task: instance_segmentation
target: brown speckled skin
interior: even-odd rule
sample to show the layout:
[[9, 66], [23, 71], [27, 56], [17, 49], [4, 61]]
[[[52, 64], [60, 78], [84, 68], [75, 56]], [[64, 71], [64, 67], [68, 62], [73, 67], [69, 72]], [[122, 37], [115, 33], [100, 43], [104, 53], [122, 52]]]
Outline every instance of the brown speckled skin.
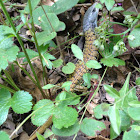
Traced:
[[72, 82], [72, 83], [70, 87], [70, 91], [73, 91], [75, 87], [79, 80], [80, 81], [82, 78], [84, 73], [85, 75], [86, 71], [87, 73], [89, 69], [86, 67], [84, 63], [85, 63], [90, 60], [95, 60], [98, 56], [98, 52], [97, 48], [93, 45], [93, 43], [96, 38], [93, 31], [90, 28], [89, 30], [85, 32], [85, 44], [83, 54], [84, 60], [83, 58], [84, 62], [80, 61], [78, 61], [77, 65], [76, 63], [76, 68], [74, 73], [73, 74], [71, 79], [68, 80]]

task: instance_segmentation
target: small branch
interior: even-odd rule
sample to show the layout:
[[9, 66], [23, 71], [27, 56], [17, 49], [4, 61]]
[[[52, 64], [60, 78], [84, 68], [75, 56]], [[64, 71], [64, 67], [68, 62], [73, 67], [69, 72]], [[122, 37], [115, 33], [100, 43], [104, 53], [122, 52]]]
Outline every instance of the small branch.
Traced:
[[37, 136], [36, 137], [36, 132], [40, 133], [41, 135], [46, 129], [47, 128], [52, 124], [52, 115], [43, 125], [35, 130], [30, 137], [29, 140], [34, 140]]
[[138, 12], [133, 1], [134, 0], [130, 0], [137, 14], [138, 14]]

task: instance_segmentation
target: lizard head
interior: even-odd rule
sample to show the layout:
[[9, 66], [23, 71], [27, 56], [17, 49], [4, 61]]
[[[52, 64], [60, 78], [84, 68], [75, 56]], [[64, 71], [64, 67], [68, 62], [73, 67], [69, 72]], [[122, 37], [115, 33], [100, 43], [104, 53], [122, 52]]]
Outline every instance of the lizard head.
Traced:
[[97, 21], [98, 13], [99, 9], [97, 8], [95, 8], [95, 7], [97, 3], [95, 3], [90, 7], [89, 7], [84, 16], [83, 23], [83, 31], [85, 32], [90, 29], [93, 31], [94, 31], [94, 29], [97, 25]]

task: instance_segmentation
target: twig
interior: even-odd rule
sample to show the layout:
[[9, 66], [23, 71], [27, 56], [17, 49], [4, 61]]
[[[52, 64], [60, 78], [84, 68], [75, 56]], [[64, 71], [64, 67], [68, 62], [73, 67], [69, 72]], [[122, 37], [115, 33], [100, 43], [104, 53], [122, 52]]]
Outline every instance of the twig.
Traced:
[[79, 7], [86, 6], [91, 6], [93, 4], [89, 3], [85, 3], [81, 4], [76, 4], [75, 7]]
[[140, 69], [140, 64], [136, 58], [132, 52], [132, 54], [139, 67]]
[[138, 14], [138, 12], [133, 1], [134, 0], [130, 0], [137, 14]]
[[29, 139], [30, 140], [32, 140], [36, 138], [36, 132], [40, 133], [41, 135], [46, 129], [47, 128], [52, 124], [52, 115], [46, 122], [45, 124], [44, 124], [32, 133]]

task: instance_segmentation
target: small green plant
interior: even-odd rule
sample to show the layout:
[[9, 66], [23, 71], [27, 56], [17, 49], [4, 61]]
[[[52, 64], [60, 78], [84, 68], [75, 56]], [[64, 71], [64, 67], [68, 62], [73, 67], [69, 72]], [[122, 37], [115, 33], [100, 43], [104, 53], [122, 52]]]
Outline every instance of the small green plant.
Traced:
[[[134, 137], [138, 139], [140, 138], [139, 131], [139, 125], [140, 117], [139, 113], [140, 109], [140, 103], [136, 95], [136, 87], [132, 87], [130, 90], [129, 87], [130, 73], [129, 73], [125, 82], [123, 86], [119, 92], [115, 89], [108, 85], [104, 85], [104, 87], [106, 91], [111, 97], [115, 99], [115, 100], [114, 104], [106, 104], [104, 103], [97, 106], [96, 107], [94, 110], [94, 114], [97, 119], [101, 119], [104, 116], [108, 116], [110, 120], [111, 124], [110, 136], [112, 140], [113, 139], [120, 135], [121, 132], [124, 131], [123, 140], [128, 139], [131, 137], [133, 139]], [[131, 131], [130, 129], [131, 127]]]
[[[58, 19], [57, 15], [64, 12], [77, 4], [79, 0], [71, 1], [63, 0], [59, 0], [51, 6], [37, 6], [41, 0], [29, 0], [24, 10], [20, 11], [20, 17], [23, 23], [15, 27], [12, 19], [9, 15], [4, 5], [3, 1], [0, 1], [0, 5], [7, 19], [6, 23], [11, 26], [0, 25], [0, 77], [10, 85], [10, 87], [2, 84], [0, 84], [0, 126], [4, 123], [7, 117], [10, 106], [13, 110], [13, 111], [19, 114], [23, 114], [32, 110], [32, 112], [16, 129], [11, 135], [10, 138], [30, 117], [33, 124], [37, 126], [42, 126], [51, 116], [53, 123], [51, 135], [52, 134], [63, 136], [70, 136], [75, 134], [75, 138], [79, 130], [89, 136], [96, 136], [96, 131], [101, 131], [106, 128], [104, 123], [98, 120], [103, 118], [103, 116], [108, 116], [111, 123], [110, 136], [113, 139], [120, 135], [121, 132], [124, 132], [123, 139], [125, 140], [129, 138], [133, 139], [136, 135], [139, 140], [140, 135], [139, 134], [140, 128], [139, 124], [140, 118], [140, 103], [136, 95], [136, 87], [129, 88], [130, 72], [122, 88], [119, 92], [115, 89], [108, 85], [104, 85], [104, 88], [109, 95], [115, 99], [115, 103], [111, 104], [103, 103], [97, 106], [94, 110], [95, 119], [84, 118], [85, 113], [88, 105], [97, 93], [106, 72], [107, 68], [106, 68], [102, 77], [94, 93], [88, 102], [81, 108], [78, 106], [82, 103], [81, 98], [84, 94], [78, 95], [70, 91], [71, 81], [66, 81], [61, 87], [47, 82], [48, 73], [46, 73], [46, 68], [50, 69], [62, 66], [62, 72], [65, 74], [72, 74], [75, 69], [75, 64], [69, 61], [65, 66], [62, 59], [57, 59], [49, 53], [49, 47], [52, 46], [55, 48], [59, 46], [52, 39], [57, 38], [57, 32], [65, 30], [65, 24]], [[140, 32], [139, 24], [135, 26], [135, 25], [140, 18], [140, 14], [135, 17], [131, 16], [130, 14], [125, 17], [124, 23], [110, 22], [108, 18], [107, 19], [105, 13], [102, 18], [100, 26], [95, 28], [95, 33], [98, 39], [93, 43], [98, 49], [103, 58], [99, 62], [95, 60], [90, 60], [85, 63], [86, 67], [91, 68], [98, 69], [102, 68], [102, 64], [109, 67], [122, 65], [126, 65], [124, 61], [115, 57], [119, 56], [127, 50], [123, 41], [125, 37], [128, 38], [130, 47], [134, 48], [140, 46], [139, 36]], [[40, 100], [34, 106], [32, 103], [32, 96], [26, 91], [21, 90], [15, 83], [6, 69], [10, 62], [21, 68], [23, 71], [39, 89], [44, 99]], [[27, 40], [34, 42], [37, 51], [25, 48], [19, 33], [20, 30], [25, 24], [32, 36], [32, 38]], [[101, 4], [95, 5], [99, 8], [102, 8], [104, 3], [109, 12], [116, 11], [122, 11], [123, 7], [113, 7], [115, 0], [100, 0]], [[32, 61], [35, 59], [39, 59], [43, 70], [43, 75], [44, 85], [42, 86], [36, 73]], [[46, 91], [56, 87], [64, 90], [58, 94], [54, 101], [49, 100]], [[111, 28], [113, 24], [119, 24], [129, 27], [125, 32], [118, 34], [113, 34]], [[92, 87], [90, 80], [93, 78], [98, 79], [98, 75], [87, 73], [83, 75], [84, 84], [82, 84], [88, 88]], [[83, 53], [76, 44], [72, 44], [71, 48], [74, 55], [79, 61], [83, 62]], [[19, 47], [14, 44], [12, 37], [16, 37], [23, 52], [19, 52]], [[3, 139], [8, 140], [9, 136], [4, 132], [0, 130], [0, 137]], [[31, 69], [33, 76], [23, 67], [28, 63]], [[35, 24], [41, 27], [42, 31], [37, 33], [35, 31]], [[24, 58], [22, 66], [18, 63], [17, 58]], [[38, 140], [48, 138], [37, 133]], [[78, 120], [79, 116], [79, 112], [84, 109], [82, 117]], [[138, 86], [140, 85], [140, 77], [135, 81]], [[6, 79], [2, 74], [2, 70], [6, 74]], [[30, 14], [30, 19], [25, 18]], [[61, 56], [62, 54], [61, 48], [59, 48]], [[76, 111], [75, 107], [76, 107], [80, 110]], [[126, 35], [129, 31], [130, 35]], [[73, 108], [70, 106], [76, 106]]]

